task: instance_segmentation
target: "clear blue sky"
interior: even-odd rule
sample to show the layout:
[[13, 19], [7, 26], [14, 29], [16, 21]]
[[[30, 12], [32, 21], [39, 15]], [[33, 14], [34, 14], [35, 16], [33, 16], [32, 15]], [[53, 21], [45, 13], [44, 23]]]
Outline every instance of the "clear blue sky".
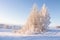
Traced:
[[51, 24], [49, 25], [53, 26], [60, 25], [60, 0], [0, 0], [0, 23], [2, 23], [6, 24], [4, 23], [9, 24], [24, 24], [27, 19], [27, 18], [29, 15], [31, 11], [33, 4], [36, 3], [37, 4], [39, 11], [44, 3], [45, 3], [48, 8], [48, 11], [50, 15], [51, 19]]

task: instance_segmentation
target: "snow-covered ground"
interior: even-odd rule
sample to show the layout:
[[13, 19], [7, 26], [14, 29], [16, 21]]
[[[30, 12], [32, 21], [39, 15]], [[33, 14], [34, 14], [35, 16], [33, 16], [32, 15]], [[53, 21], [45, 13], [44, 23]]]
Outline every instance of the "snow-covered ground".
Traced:
[[14, 29], [0, 29], [0, 36], [15, 36], [13, 37], [18, 36], [60, 36], [60, 28], [58, 29], [59, 28], [55, 28], [53, 29], [48, 29], [48, 31], [40, 34], [34, 35], [36, 34], [32, 35], [23, 35], [19, 33], [15, 33], [11, 31]]
[[[60, 29], [53, 28], [55, 29], [49, 29], [47, 32], [36, 35], [21, 35], [18, 33], [11, 32], [13, 31], [10, 29], [0, 29], [0, 40], [60, 40]], [[4, 32], [1, 32], [2, 31]]]
[[14, 29], [0, 29], [0, 32], [10, 32]]

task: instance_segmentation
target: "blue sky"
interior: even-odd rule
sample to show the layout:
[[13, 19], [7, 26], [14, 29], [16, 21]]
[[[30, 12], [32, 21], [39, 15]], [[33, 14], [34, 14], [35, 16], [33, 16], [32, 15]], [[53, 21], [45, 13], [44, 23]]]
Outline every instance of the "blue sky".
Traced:
[[27, 18], [29, 15], [32, 9], [33, 4], [36, 3], [38, 7], [38, 9], [39, 11], [44, 3], [45, 3], [48, 9], [48, 11], [50, 15], [51, 19], [50, 18], [51, 23], [50, 26], [53, 26], [60, 25], [60, 0], [0, 0], [0, 23], [7, 24], [18, 24], [18, 25], [22, 24], [20, 25], [24, 24], [27, 19]]

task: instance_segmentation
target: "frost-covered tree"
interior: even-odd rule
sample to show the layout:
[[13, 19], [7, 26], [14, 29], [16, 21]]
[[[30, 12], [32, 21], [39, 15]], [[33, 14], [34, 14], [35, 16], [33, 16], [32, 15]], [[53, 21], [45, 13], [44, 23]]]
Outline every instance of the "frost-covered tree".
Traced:
[[39, 11], [40, 17], [40, 26], [42, 27], [42, 31], [48, 30], [47, 29], [47, 28], [50, 23], [50, 17], [46, 6], [45, 5], [44, 3], [40, 12]]
[[29, 31], [31, 33], [39, 33], [40, 31], [39, 27], [40, 29], [40, 21], [39, 23], [40, 19], [38, 18], [40, 18], [37, 8], [36, 4], [34, 4], [31, 12], [29, 17], [28, 18], [26, 25], [26, 26], [28, 30], [26, 31]]
[[44, 31], [46, 31], [47, 28], [50, 22], [50, 16], [49, 15], [46, 7], [45, 4], [43, 6], [40, 12], [39, 13], [36, 5], [37, 4], [34, 4], [31, 12], [30, 13], [30, 14], [26, 22], [26, 23], [22, 29], [18, 31], [22, 34], [38, 34]]

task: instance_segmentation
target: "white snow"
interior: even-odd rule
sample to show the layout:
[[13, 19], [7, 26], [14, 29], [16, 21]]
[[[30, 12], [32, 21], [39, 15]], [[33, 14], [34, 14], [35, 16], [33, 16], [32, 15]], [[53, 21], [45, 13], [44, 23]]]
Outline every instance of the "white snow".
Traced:
[[28, 35], [18, 33], [10, 32], [0, 32], [0, 36], [15, 36], [13, 37], [22, 36], [60, 36], [60, 29], [55, 29], [57, 28], [53, 29], [49, 29], [51, 30], [40, 34]]

